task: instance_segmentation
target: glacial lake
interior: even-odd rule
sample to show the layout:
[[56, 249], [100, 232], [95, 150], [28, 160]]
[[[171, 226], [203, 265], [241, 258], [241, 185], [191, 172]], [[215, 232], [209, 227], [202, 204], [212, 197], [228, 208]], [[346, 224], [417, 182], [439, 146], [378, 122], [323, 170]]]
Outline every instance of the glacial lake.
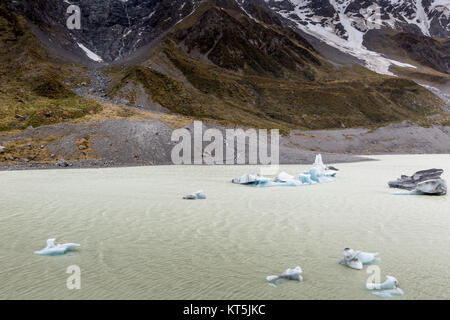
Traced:
[[[249, 172], [259, 172], [257, 167], [233, 166], [208, 167], [190, 166], [0, 172], [0, 299], [320, 299], [380, 299], [366, 289], [367, 267], [361, 271], [353, 270], [338, 264], [344, 247], [379, 253], [382, 281], [387, 274], [396, 277], [405, 294], [397, 299], [450, 299], [450, 197], [405, 196], [393, 195], [386, 183], [404, 174], [435, 167], [445, 169], [444, 178], [450, 179], [450, 155], [374, 156], [380, 161], [340, 164], [337, 181], [327, 184], [297, 187], [255, 188], [230, 184], [231, 179]], [[81, 244], [79, 251], [63, 256], [46, 257], [35, 255], [34, 251], [44, 248], [47, 238], [57, 238], [58, 243], [73, 242]], [[273, 288], [265, 281], [268, 275], [279, 274], [298, 265], [303, 269], [304, 282], [289, 281]], [[70, 290], [66, 288], [67, 268], [73, 264], [81, 268], [81, 290]], [[203, 188], [208, 200], [182, 201], [182, 196]], [[311, 167], [304, 165], [281, 166], [288, 173], [297, 174]]]

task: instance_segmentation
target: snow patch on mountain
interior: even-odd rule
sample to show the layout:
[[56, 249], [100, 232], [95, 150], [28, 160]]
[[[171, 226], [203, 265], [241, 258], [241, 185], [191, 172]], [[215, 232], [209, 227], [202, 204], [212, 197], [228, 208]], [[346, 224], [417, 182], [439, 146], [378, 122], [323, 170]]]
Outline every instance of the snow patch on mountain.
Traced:
[[[371, 12], [360, 10], [359, 15], [353, 15], [347, 11], [348, 7], [352, 2], [351, 0], [329, 0], [330, 7], [327, 11], [329, 16], [318, 16], [314, 12], [325, 8], [315, 8], [315, 11], [311, 6], [313, 0], [290, 0], [289, 3], [293, 6], [293, 10], [279, 10], [278, 13], [285, 18], [295, 23], [299, 29], [346, 53], [363, 60], [368, 68], [380, 74], [395, 75], [389, 70], [392, 65], [403, 67], [417, 68], [409, 64], [399, 62], [385, 57], [378, 53], [369, 50], [363, 46], [364, 35], [369, 30], [370, 24], [368, 23]], [[275, 3], [270, 0], [265, 0], [269, 5]], [[275, 0], [275, 2], [280, 2], [284, 0]]]
[[103, 59], [99, 56], [90, 50], [82, 44], [81, 43], [77, 43], [78, 46], [85, 52], [89, 59], [90, 58], [92, 60], [101, 63], [99, 62], [103, 62]]

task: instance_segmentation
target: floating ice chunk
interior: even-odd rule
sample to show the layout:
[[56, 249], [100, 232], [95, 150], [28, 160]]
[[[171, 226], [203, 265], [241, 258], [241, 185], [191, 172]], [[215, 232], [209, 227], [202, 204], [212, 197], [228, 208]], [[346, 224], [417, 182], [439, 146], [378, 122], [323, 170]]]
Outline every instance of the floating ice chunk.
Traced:
[[353, 269], [360, 270], [364, 269], [363, 268], [363, 264], [358, 258], [346, 259], [345, 258], [340, 261], [340, 264], [345, 265]]
[[281, 173], [278, 177], [272, 180], [268, 178], [261, 176], [257, 174], [246, 174], [241, 177], [242, 178], [234, 179], [231, 181], [236, 184], [249, 185], [257, 187], [263, 187], [286, 186], [297, 186], [301, 185], [301, 182], [293, 177], [285, 173]]
[[317, 155], [314, 163], [312, 168], [308, 171], [303, 173], [310, 176], [312, 181], [319, 183], [323, 183], [330, 182], [334, 181], [337, 173], [336, 169], [332, 167], [328, 167], [324, 165], [321, 154]]
[[35, 254], [42, 255], [52, 256], [53, 255], [62, 255], [76, 248], [80, 247], [80, 245], [78, 244], [73, 243], [59, 244], [55, 244], [55, 239], [48, 239], [47, 241], [47, 245], [44, 249], [37, 251], [35, 251]]
[[391, 276], [387, 276], [385, 282], [381, 283], [382, 284], [372, 283], [368, 283], [366, 284], [366, 288], [373, 291], [373, 294], [383, 298], [391, 298], [397, 295], [402, 295], [403, 291], [398, 287], [399, 283], [397, 279]]
[[361, 270], [363, 269], [363, 265], [361, 261], [357, 258], [357, 256], [359, 252], [349, 248], [345, 248], [342, 253], [344, 257], [340, 262], [340, 264], [345, 265], [353, 269]]
[[280, 278], [279, 276], [275, 276], [271, 275], [273, 276], [269, 276], [265, 279], [267, 279], [267, 281], [271, 282], [275, 281]]
[[188, 200], [200, 200], [207, 199], [207, 197], [205, 193], [201, 190], [192, 194], [184, 196], [183, 199]]
[[344, 259], [340, 260], [340, 264], [345, 265], [351, 268], [359, 270], [363, 269], [363, 265], [364, 265], [370, 264], [381, 261], [378, 257], [377, 259], [378, 253], [370, 253], [359, 251], [354, 250], [349, 248], [347, 248], [341, 253], [344, 255]]
[[322, 183], [335, 181], [335, 178], [337, 173], [337, 169], [325, 166], [322, 161], [322, 157], [319, 153], [317, 156], [313, 166], [310, 170], [299, 175], [298, 178], [291, 175], [285, 172], [281, 172], [278, 176], [273, 179], [266, 178], [257, 174], [246, 174], [239, 178], [231, 180], [236, 184], [249, 185], [259, 187], [288, 186], [293, 186], [310, 185], [318, 183]]
[[301, 267], [297, 266], [296, 268], [292, 269], [288, 269], [279, 276], [269, 276], [265, 279], [269, 282], [274, 282], [280, 279], [290, 280], [299, 281], [303, 281], [303, 277], [301, 276], [302, 272], [302, 271]]
[[367, 283], [366, 286], [368, 290], [380, 290], [395, 289], [397, 288], [399, 284], [398, 280], [394, 277], [390, 276], [387, 276], [385, 282], [381, 283], [382, 284], [372, 283]]
[[447, 186], [446, 181], [441, 178], [442, 173], [443, 174], [444, 170], [440, 169], [428, 169], [430, 170], [417, 171], [414, 175], [410, 176], [402, 175], [398, 180], [392, 181], [388, 183], [390, 188], [395, 188], [407, 190], [409, 192], [397, 193], [394, 194], [411, 195], [447, 195]]
[[375, 263], [380, 261], [380, 259], [378, 257], [377, 259], [378, 253], [373, 253], [359, 252], [359, 255], [358, 253], [357, 257], [364, 265]]
[[282, 273], [281, 278], [289, 280], [302, 281], [303, 281], [303, 279], [301, 275], [302, 274], [302, 270], [300, 266], [295, 267], [297, 268], [292, 269], [288, 269], [284, 272]]
[[263, 177], [257, 174], [246, 174], [241, 177], [237, 179], [234, 179], [233, 178], [232, 183], [237, 184], [248, 185], [253, 184], [257, 184], [260, 182], [264, 181], [268, 181], [269, 179]]

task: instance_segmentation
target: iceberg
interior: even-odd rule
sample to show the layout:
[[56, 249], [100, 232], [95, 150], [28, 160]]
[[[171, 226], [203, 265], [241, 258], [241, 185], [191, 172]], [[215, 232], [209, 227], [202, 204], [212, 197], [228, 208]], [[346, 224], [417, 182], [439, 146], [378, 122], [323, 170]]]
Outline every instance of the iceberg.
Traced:
[[401, 189], [409, 191], [408, 192], [402, 193], [397, 193], [395, 194], [412, 195], [437, 195], [441, 196], [447, 194], [447, 185], [445, 180], [441, 178], [442, 173], [443, 175], [444, 170], [440, 169], [428, 169], [430, 170], [417, 171], [414, 175], [410, 176], [403, 175], [398, 179], [394, 181], [389, 182], [388, 184], [390, 188], [394, 188]]
[[44, 249], [37, 251], [35, 251], [35, 254], [42, 255], [50, 256], [57, 255], [62, 255], [79, 247], [81, 246], [78, 244], [72, 243], [60, 244], [56, 244], [54, 243], [56, 239], [48, 239], [47, 241], [47, 245]]
[[269, 276], [265, 279], [269, 282], [274, 282], [280, 279], [291, 280], [303, 282], [302, 271], [301, 267], [297, 266], [296, 268], [292, 269], [288, 269], [279, 276]]
[[241, 178], [234, 179], [233, 178], [232, 183], [237, 184], [247, 185], [248, 184], [253, 184], [258, 183], [261, 179], [265, 178], [257, 174], [246, 174], [241, 177]]
[[364, 265], [375, 263], [381, 261], [378, 257], [377, 259], [378, 253], [370, 253], [359, 251], [354, 250], [349, 248], [345, 248], [342, 253], [344, 257], [340, 262], [340, 264], [347, 266], [353, 269], [362, 270]]
[[392, 298], [395, 296], [404, 294], [403, 293], [403, 291], [398, 287], [399, 283], [397, 279], [391, 276], [387, 276], [385, 282], [381, 283], [382, 284], [372, 283], [367, 283], [366, 286], [367, 289], [373, 291], [372, 293], [377, 296], [384, 298]]
[[203, 191], [200, 190], [192, 194], [184, 196], [183, 199], [188, 200], [200, 200], [207, 199], [207, 198]]
[[323, 163], [322, 157], [319, 153], [316, 158], [312, 168], [308, 171], [302, 173], [296, 177], [284, 172], [279, 173], [278, 176], [272, 179], [256, 174], [246, 174], [239, 178], [231, 180], [235, 184], [248, 185], [258, 187], [290, 186], [295, 187], [305, 185], [313, 185], [313, 184], [330, 182], [334, 181], [338, 170], [335, 168], [326, 166]]
[[362, 263], [364, 265], [372, 264], [380, 261], [380, 259], [378, 257], [377, 259], [378, 253], [373, 253], [359, 252], [357, 255], [357, 257]]

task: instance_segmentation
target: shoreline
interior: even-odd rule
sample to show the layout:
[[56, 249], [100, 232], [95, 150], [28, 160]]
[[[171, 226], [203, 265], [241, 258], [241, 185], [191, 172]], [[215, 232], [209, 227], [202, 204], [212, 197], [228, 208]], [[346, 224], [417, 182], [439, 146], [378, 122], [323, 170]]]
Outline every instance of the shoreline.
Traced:
[[[156, 164], [136, 163], [117, 163], [99, 160], [85, 160], [81, 161], [77, 161], [67, 162], [69, 165], [65, 167], [63, 166], [59, 166], [57, 162], [53, 163], [34, 163], [5, 165], [0, 165], [0, 172], [23, 171], [57, 170], [84, 169], [107, 169], [130, 168], [157, 167], [237, 167], [243, 167], [266, 166], [261, 164], [236, 164], [228, 165], [224, 164], [220, 165], [208, 165], [204, 164], [200, 165], [191, 164], [181, 165], [177, 165], [165, 163]], [[418, 154], [396, 153], [379, 153], [381, 154], [361, 155], [334, 155], [341, 157], [338, 161], [330, 162], [325, 163], [329, 165], [334, 165], [352, 163], [377, 162], [382, 160], [375, 158], [378, 156], [409, 156], [440, 155], [450, 155], [450, 153], [424, 153]], [[279, 166], [311, 165], [313, 162], [289, 163], [280, 163]], [[323, 153], [324, 157], [328, 155]]]
[[[123, 119], [110, 119], [92, 123], [66, 124], [58, 124], [29, 129], [11, 136], [0, 136], [0, 145], [6, 146], [11, 142], [14, 146], [15, 154], [6, 152], [0, 160], [0, 171], [5, 171], [78, 168], [84, 169], [95, 168], [110, 168], [173, 165], [171, 154], [175, 144], [172, 140], [173, 128], [163, 121], [156, 119], [144, 121], [134, 121]], [[279, 165], [295, 165], [312, 164], [317, 154], [323, 154], [324, 163], [329, 164], [370, 161], [378, 155], [450, 154], [450, 126], [432, 126], [427, 128], [406, 122], [402, 122], [375, 129], [353, 128], [334, 130], [319, 130], [307, 131], [293, 130], [289, 136], [280, 136], [279, 147]], [[193, 124], [183, 127], [192, 132]], [[67, 162], [67, 165], [59, 166], [58, 161]], [[225, 128], [208, 125], [221, 131]], [[223, 151], [227, 148], [224, 140]], [[240, 153], [235, 147], [234, 154]], [[203, 149], [208, 145], [203, 141]]]
[[[195, 166], [210, 167], [231, 166], [229, 167], [238, 166], [246, 167], [253, 166], [266, 166], [262, 164], [234, 164], [228, 165], [224, 164], [214, 165], [209, 165], [205, 164], [199, 165], [192, 164], [178, 165], [167, 163], [152, 164], [148, 163], [114, 163], [113, 161], [103, 160], [84, 160], [80, 161], [67, 161], [68, 166], [60, 166], [57, 162], [47, 163], [31, 163], [0, 165], [0, 172], [13, 171], [53, 170], [82, 169], [101, 169], [122, 168], [145, 167], [157, 167], [184, 166], [188, 167]], [[362, 162], [379, 161], [376, 159], [370, 158], [370, 155], [347, 155], [334, 155], [339, 157], [339, 160], [327, 163], [328, 164], [357, 163]], [[300, 165], [310, 165], [314, 162], [306, 162], [295, 163], [291, 162], [281, 162], [279, 166]], [[326, 157], [327, 153], [324, 153], [324, 157]]]

